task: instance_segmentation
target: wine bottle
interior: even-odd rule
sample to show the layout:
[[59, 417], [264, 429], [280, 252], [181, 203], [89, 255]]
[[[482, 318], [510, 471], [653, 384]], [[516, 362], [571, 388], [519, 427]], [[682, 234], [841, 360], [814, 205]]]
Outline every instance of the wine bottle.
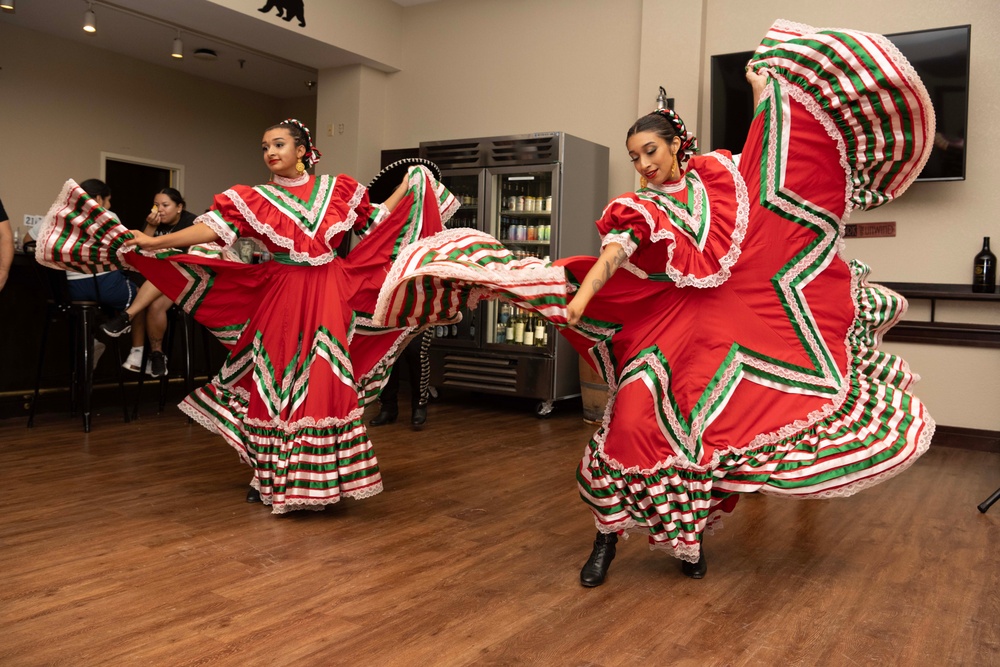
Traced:
[[525, 327], [523, 335], [523, 344], [527, 346], [534, 346], [534, 314], [529, 314], [525, 323]]
[[990, 237], [984, 237], [982, 250], [975, 256], [972, 291], [979, 293], [993, 293], [996, 289], [996, 256], [990, 251]]
[[520, 310], [516, 310], [513, 321], [514, 323], [514, 344], [523, 344], [524, 340], [525, 321]]

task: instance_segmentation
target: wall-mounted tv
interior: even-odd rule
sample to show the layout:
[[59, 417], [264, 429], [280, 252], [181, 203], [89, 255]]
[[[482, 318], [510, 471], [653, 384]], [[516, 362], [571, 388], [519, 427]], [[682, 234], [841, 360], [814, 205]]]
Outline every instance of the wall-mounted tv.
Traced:
[[[918, 180], [931, 181], [965, 180], [965, 149], [967, 134], [971, 25], [958, 26], [885, 35], [909, 61], [924, 82], [935, 110], [937, 123], [934, 148]], [[753, 54], [753, 50], [711, 56], [711, 99], [710, 126], [712, 149], [721, 148], [737, 153], [741, 151], [752, 119], [752, 95], [744, 74], [744, 67]]]

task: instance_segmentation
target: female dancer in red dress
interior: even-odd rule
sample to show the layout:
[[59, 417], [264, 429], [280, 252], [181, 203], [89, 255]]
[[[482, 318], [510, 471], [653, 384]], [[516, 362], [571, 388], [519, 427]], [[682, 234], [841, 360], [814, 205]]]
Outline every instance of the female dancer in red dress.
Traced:
[[[247, 501], [263, 500], [276, 514], [298, 509], [320, 509], [344, 497], [365, 498], [383, 489], [378, 465], [361, 416], [365, 405], [376, 398], [394, 360], [416, 329], [376, 327], [371, 319], [379, 288], [399, 248], [439, 229], [459, 204], [425, 167], [413, 167], [393, 194], [383, 204], [370, 205], [367, 189], [348, 176], [310, 176], [305, 170], [320, 159], [306, 127], [292, 119], [266, 130], [260, 147], [272, 181], [259, 186], [236, 186], [215, 197], [212, 208], [187, 229], [153, 238], [117, 225], [70, 181], [48, 216], [36, 253], [41, 262], [92, 270], [103, 265], [128, 265], [139, 271], [210, 330], [229, 348], [229, 355], [214, 380], [185, 398], [180, 407], [191, 417], [229, 442], [255, 471]], [[275, 259], [257, 265], [233, 261], [231, 248], [238, 239], [246, 239]], [[363, 238], [344, 260], [336, 251], [345, 233], [352, 231]], [[187, 252], [170, 250], [190, 246]]]
[[469, 230], [450, 230], [409, 247], [399, 258], [379, 300], [376, 321], [411, 323], [426, 321], [428, 303], [440, 305], [440, 318], [455, 318], [462, 300], [453, 295], [461, 288], [468, 306], [483, 298], [505, 298], [562, 326], [562, 332], [609, 383], [610, 399], [601, 426], [588, 444], [576, 474], [580, 493], [593, 512], [598, 531], [592, 553], [579, 576], [584, 587], [602, 584], [614, 554], [618, 534], [635, 529], [648, 535], [650, 545], [683, 560], [683, 573], [698, 579], [707, 572], [701, 537], [722, 514], [732, 510], [740, 493], [759, 492], [797, 498], [845, 497], [907, 469], [929, 446], [935, 423], [908, 389], [916, 379], [902, 359], [877, 350], [883, 334], [901, 316], [906, 302], [898, 295], [867, 281], [868, 267], [843, 259], [843, 228], [852, 208], [873, 208], [901, 194], [918, 175], [930, 152], [934, 130], [933, 109], [916, 73], [887, 39], [878, 35], [776, 22], [747, 68], [759, 105], [739, 161], [724, 150], [689, 159], [695, 144], [680, 119], [670, 110], [642, 117], [628, 133], [626, 147], [645, 185], [611, 201], [597, 225], [603, 240], [602, 256], [568, 258], [550, 266], [536, 260], [516, 261], [496, 240]]

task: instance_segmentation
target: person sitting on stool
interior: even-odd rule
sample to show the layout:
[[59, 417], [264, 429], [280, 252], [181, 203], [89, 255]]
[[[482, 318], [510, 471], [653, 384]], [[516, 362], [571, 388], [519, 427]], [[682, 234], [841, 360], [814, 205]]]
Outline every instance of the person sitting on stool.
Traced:
[[[420, 430], [426, 422], [428, 400], [430, 393], [430, 364], [429, 349], [432, 338], [432, 330], [428, 330], [416, 337], [404, 349], [399, 360], [406, 362], [410, 381], [412, 410], [411, 425], [414, 430]], [[380, 394], [380, 412], [368, 424], [374, 427], [394, 423], [398, 417], [399, 374], [400, 370], [398, 360], [393, 368], [387, 381]]]

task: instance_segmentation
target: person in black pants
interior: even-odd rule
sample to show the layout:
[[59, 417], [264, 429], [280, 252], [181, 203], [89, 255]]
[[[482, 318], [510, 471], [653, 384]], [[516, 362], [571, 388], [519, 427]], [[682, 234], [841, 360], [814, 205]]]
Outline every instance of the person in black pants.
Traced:
[[[406, 362], [410, 380], [412, 409], [411, 424], [414, 430], [420, 430], [426, 422], [428, 401], [430, 393], [430, 363], [429, 350], [432, 338], [432, 330], [428, 330], [412, 340], [402, 353], [400, 360]], [[399, 376], [400, 370], [398, 361], [392, 370], [390, 376], [380, 394], [380, 412], [368, 423], [372, 426], [381, 426], [395, 422], [398, 417], [398, 398], [400, 381]]]

